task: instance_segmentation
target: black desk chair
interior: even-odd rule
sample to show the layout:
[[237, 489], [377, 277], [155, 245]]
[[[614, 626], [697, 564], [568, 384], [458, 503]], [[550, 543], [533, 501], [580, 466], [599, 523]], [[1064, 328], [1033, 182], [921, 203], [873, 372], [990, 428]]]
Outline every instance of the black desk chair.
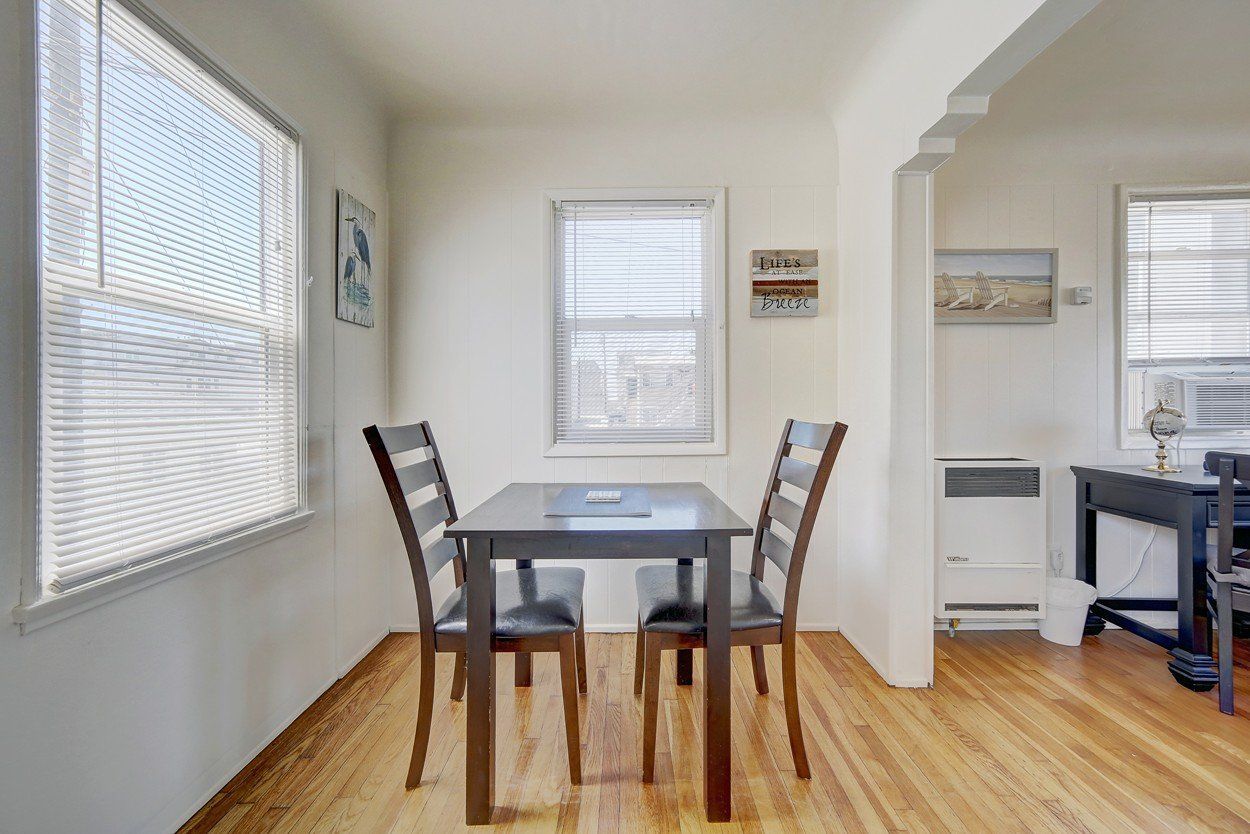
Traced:
[[1208, 548], [1207, 606], [1217, 625], [1220, 711], [1231, 716], [1234, 711], [1233, 664], [1233, 620], [1237, 613], [1250, 613], [1250, 561], [1245, 550], [1236, 548], [1234, 538], [1234, 493], [1237, 481], [1250, 487], [1250, 455], [1210, 450], [1206, 456], [1207, 470], [1219, 477], [1217, 545]]

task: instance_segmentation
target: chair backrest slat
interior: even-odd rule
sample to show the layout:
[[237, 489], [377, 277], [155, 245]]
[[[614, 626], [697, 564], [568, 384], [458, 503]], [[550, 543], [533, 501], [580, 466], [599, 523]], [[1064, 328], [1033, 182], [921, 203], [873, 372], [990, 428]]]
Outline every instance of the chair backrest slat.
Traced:
[[[439, 523], [456, 521], [458, 517], [444, 467], [428, 422], [392, 427], [369, 426], [363, 430], [391, 503], [406, 550], [414, 583], [420, 628], [423, 634], [433, 634], [433, 602], [431, 597], [430, 580], [449, 563], [453, 565], [457, 587], [464, 582], [464, 550], [460, 540], [440, 539], [424, 549], [421, 542]], [[428, 458], [396, 469], [393, 456], [427, 447]], [[409, 506], [410, 496], [434, 486], [434, 497], [413, 507]]]
[[430, 500], [413, 508], [410, 512], [413, 524], [419, 536], [423, 537], [439, 524], [447, 521], [450, 516], [450, 511], [444, 495], [440, 494]]
[[816, 424], [799, 421], [792, 421], [788, 436], [788, 444], [801, 446], [818, 451], [826, 448], [836, 424]]
[[788, 574], [793, 555], [791, 547], [769, 529], [764, 529], [762, 533], [760, 550], [784, 574]]
[[443, 538], [437, 541], [428, 548], [424, 548], [423, 559], [427, 577], [433, 577], [447, 564], [460, 556], [455, 540]]
[[431, 439], [425, 429], [426, 424], [423, 422], [414, 424], [392, 427], [376, 427], [379, 434], [389, 454], [394, 455], [431, 445]]
[[1235, 495], [1237, 483], [1250, 487], [1250, 454], [1219, 451], [1208, 451], [1205, 456], [1205, 463], [1208, 471], [1219, 478], [1217, 522], [1217, 539], [1216, 570], [1226, 574], [1232, 572], [1232, 553], [1234, 545]]
[[778, 478], [804, 491], [810, 491], [817, 473], [817, 467], [805, 461], [787, 457], [783, 457], [778, 468]]
[[439, 483], [440, 479], [437, 462], [432, 458], [402, 467], [396, 470], [400, 486], [405, 495], [410, 495], [433, 484]]
[[768, 515], [773, 519], [780, 522], [787, 528], [796, 534], [801, 524], [803, 508], [786, 497], [774, 492], [770, 496], [768, 508]]
[[[804, 563], [820, 505], [847, 428], [843, 423], [821, 424], [787, 420], [777, 450], [758, 520], [750, 573], [758, 579], [763, 580], [766, 561], [770, 561], [780, 569], [786, 580], [782, 617], [782, 630], [793, 630], [796, 625], [798, 595]], [[792, 451], [796, 445], [819, 452], [819, 461], [814, 465], [793, 456]], [[796, 500], [780, 493], [783, 482], [805, 493], [804, 499]], [[793, 544], [775, 534], [771, 527], [777, 521], [793, 534]]]

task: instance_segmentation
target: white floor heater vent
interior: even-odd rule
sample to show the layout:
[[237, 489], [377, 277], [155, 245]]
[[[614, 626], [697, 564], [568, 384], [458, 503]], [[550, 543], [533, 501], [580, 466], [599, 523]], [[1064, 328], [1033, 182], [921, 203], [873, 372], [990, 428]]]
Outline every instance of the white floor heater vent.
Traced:
[[935, 516], [937, 550], [936, 615], [939, 620], [1032, 620], [1045, 616], [1046, 534], [1045, 470], [1041, 462], [1014, 458], [938, 458], [935, 465], [937, 506]]

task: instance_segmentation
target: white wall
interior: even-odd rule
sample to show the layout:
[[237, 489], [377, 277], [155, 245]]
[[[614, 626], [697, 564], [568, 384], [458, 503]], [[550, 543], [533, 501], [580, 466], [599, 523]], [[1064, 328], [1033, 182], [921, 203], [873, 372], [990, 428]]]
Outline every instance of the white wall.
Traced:
[[[172, 16], [304, 127], [310, 166], [310, 250], [313, 275], [309, 311], [310, 499], [317, 519], [303, 530], [21, 636], [14, 624], [0, 626], [0, 830], [7, 832], [164, 831], [176, 826], [334, 679], [338, 671], [386, 630], [385, 559], [371, 521], [353, 522], [354, 501], [376, 507], [386, 498], [363, 476], [366, 455], [358, 426], [385, 414], [385, 309], [379, 311], [380, 328], [368, 331], [334, 321], [334, 186], [347, 185], [376, 209], [384, 236], [387, 204], [384, 132], [379, 109], [333, 55], [327, 37], [301, 24], [298, 3], [165, 1]], [[27, 486], [33, 432], [22, 421], [35, 389], [19, 377], [32, 329], [20, 298], [32, 302], [36, 278], [25, 270], [25, 168], [34, 161], [22, 131], [29, 130], [25, 67], [33, 60], [28, 39], [27, 2], [0, 3], [0, 284], [0, 479], [0, 611], [18, 604], [21, 560], [33, 544], [22, 536], [34, 507]], [[379, 298], [385, 299], [385, 273], [378, 270]], [[377, 259], [385, 266], [384, 239]]]
[[[795, 121], [761, 114], [755, 119], [646, 126], [553, 125], [542, 128], [461, 128], [400, 124], [392, 133], [389, 155], [392, 228], [391, 416], [394, 421], [430, 420], [448, 465], [452, 488], [462, 514], [511, 481], [703, 481], [751, 523], [755, 521], [781, 426], [787, 417], [826, 421], [839, 417], [835, 397], [835, 144], [831, 128], [821, 116]], [[550, 459], [542, 457], [544, 309], [544, 188], [632, 186], [727, 186], [728, 456]], [[748, 314], [750, 249], [771, 247], [820, 248], [822, 308], [817, 318], [751, 319]], [[808, 557], [800, 609], [800, 624], [824, 628], [836, 626], [833, 493], [831, 489]], [[589, 563], [586, 612], [591, 627], [633, 627], [636, 616], [632, 563]], [[400, 626], [416, 625], [412, 586], [405, 567], [395, 566], [392, 615]], [[736, 541], [736, 558], [743, 561], [750, 545]], [[854, 425], [846, 447], [860, 442]]]
[[[1151, 450], [1120, 450], [1116, 401], [1116, 184], [1209, 183], [1250, 180], [1250, 146], [1243, 140], [1250, 113], [1242, 82], [1250, 68], [1244, 45], [1250, 30], [1250, 8], [1217, 0], [1179, 5], [1160, 0], [1108, 0], [993, 96], [989, 114], [960, 138], [955, 155], [935, 176], [934, 239], [936, 248], [1051, 247], [1059, 249], [1058, 321], [1053, 325], [946, 325], [935, 328], [935, 442], [938, 455], [1022, 455], [1048, 462], [1050, 544], [1064, 549], [1064, 575], [1074, 574], [1074, 481], [1069, 465], [1149, 463]], [[1150, 538], [1150, 525], [1103, 516], [1099, 522], [1099, 585], [1105, 592], [1123, 584]], [[1174, 596], [1176, 592], [1176, 532], [1161, 528], [1139, 577], [1122, 592], [1126, 596]], [[1070, 305], [1070, 287], [1093, 286], [1094, 304]], [[1195, 445], [1182, 455], [1187, 463], [1199, 463], [1205, 449]], [[1175, 615], [1160, 611], [1154, 621], [1174, 627]], [[1189, 79], [1209, 78], [1199, 89]]]
[[[951, 151], [954, 137], [969, 121], [956, 115], [997, 87], [1097, 0], [961, 0], [941, 3], [913, 2], [884, 22], [866, 4], [858, 9], [865, 21], [848, 20], [847, 40], [855, 43], [855, 26], [880, 35], [866, 54], [851, 51], [830, 99], [839, 141], [839, 283], [838, 387], [842, 413], [861, 441], [846, 457], [841, 471], [839, 612], [843, 632], [889, 683], [922, 687], [932, 681], [931, 586], [933, 553], [924, 522], [927, 461], [914, 450], [926, 447], [927, 405], [929, 354], [923, 318], [917, 318], [912, 305], [895, 306], [897, 206], [894, 171], [923, 151], [937, 158]], [[902, 285], [905, 292], [927, 294], [928, 278], [913, 269], [922, 280]], [[918, 139], [932, 129], [936, 141], [922, 144]], [[900, 403], [905, 421], [896, 420]]]
[[[1113, 237], [1117, 209], [1113, 184], [1088, 182], [986, 186], [953, 181], [939, 174], [935, 197], [935, 245], [939, 248], [1057, 247], [1059, 251], [1058, 321], [1053, 325], [948, 325], [935, 328], [935, 446], [938, 455], [1014, 455], [1046, 461], [1048, 472], [1049, 545], [1064, 550], [1063, 575], [1073, 576], [1075, 535], [1073, 464], [1150, 463], [1151, 450], [1120, 451], [1117, 434], [1114, 304], [1115, 268]], [[1149, 525], [1104, 516], [1099, 519], [1099, 586], [1108, 591], [1125, 582], [1149, 536]], [[1175, 531], [1161, 529], [1139, 578], [1123, 591], [1125, 596], [1174, 596], [1176, 592]], [[1095, 287], [1095, 303], [1078, 307], [1069, 303], [1069, 288], [1081, 285]], [[1202, 451], [1186, 452], [1186, 462], [1198, 462]], [[1164, 614], [1158, 620], [1174, 622], [1175, 614]]]

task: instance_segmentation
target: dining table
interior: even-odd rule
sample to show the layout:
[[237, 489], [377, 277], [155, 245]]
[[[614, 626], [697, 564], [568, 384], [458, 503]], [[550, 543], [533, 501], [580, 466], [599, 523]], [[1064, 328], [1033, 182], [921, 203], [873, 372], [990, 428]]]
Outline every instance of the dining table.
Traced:
[[[495, 653], [491, 652], [495, 609], [494, 569], [498, 560], [515, 560], [520, 568], [537, 560], [664, 559], [687, 565], [703, 559], [706, 647], [703, 653], [704, 735], [703, 773], [705, 810], [709, 822], [729, 821], [731, 817], [730, 539], [755, 533], [752, 528], [702, 483], [594, 484], [512, 483], [445, 528], [444, 536], [464, 541], [466, 557], [467, 609], [466, 824], [490, 824], [493, 809], [496, 741], [495, 698]], [[649, 515], [549, 515], [562, 492], [571, 487], [601, 490], [642, 487], [649, 502]], [[692, 659], [688, 650], [678, 660], [678, 681], [688, 683]], [[518, 683], [528, 675], [529, 658], [517, 655]]]

